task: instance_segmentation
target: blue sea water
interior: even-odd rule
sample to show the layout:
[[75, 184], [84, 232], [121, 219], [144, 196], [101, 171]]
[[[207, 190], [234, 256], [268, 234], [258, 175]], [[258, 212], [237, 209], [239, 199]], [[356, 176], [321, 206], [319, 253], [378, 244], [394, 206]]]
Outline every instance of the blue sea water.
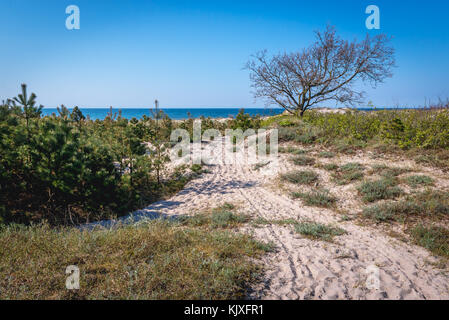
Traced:
[[[168, 108], [166, 109], [162, 108], [161, 110], [174, 120], [187, 119], [190, 112], [190, 117], [195, 119], [201, 117], [201, 116], [215, 118], [220, 118], [235, 117], [238, 113], [240, 109], [238, 108]], [[139, 119], [144, 115], [151, 116], [150, 110], [142, 108], [113, 108], [111, 112], [119, 114], [118, 113], [120, 109], [122, 117], [129, 119], [135, 118]], [[99, 119], [101, 120], [106, 117], [110, 110], [109, 108], [79, 108], [86, 117], [88, 116], [93, 120]], [[284, 110], [279, 108], [249, 108], [244, 111], [253, 116], [257, 115], [264, 116], [269, 116], [281, 114]], [[43, 117], [54, 113], [58, 115], [57, 108], [43, 108]]]

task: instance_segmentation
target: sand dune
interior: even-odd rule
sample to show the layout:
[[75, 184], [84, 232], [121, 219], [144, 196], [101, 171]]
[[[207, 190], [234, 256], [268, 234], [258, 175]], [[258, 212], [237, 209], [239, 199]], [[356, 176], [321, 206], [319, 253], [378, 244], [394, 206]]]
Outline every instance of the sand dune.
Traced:
[[[266, 225], [260, 228], [245, 227], [244, 232], [253, 233], [259, 240], [275, 242], [278, 252], [267, 255], [263, 261], [267, 270], [263, 283], [255, 288], [249, 298], [256, 299], [449, 299], [449, 275], [427, 263], [433, 259], [425, 249], [402, 242], [388, 236], [374, 226], [359, 226], [353, 221], [341, 222], [341, 216], [330, 210], [304, 207], [272, 186], [277, 176], [272, 163], [256, 171], [252, 165], [241, 164], [227, 165], [219, 164], [208, 168], [209, 172], [200, 178], [190, 182], [183, 191], [166, 201], [158, 202], [138, 212], [141, 216], [159, 214], [171, 216], [176, 215], [192, 215], [202, 210], [215, 207], [226, 202], [237, 204], [240, 211], [251, 215], [255, 218], [311, 220], [322, 223], [337, 225], [346, 230], [347, 234], [336, 238], [335, 243], [313, 241], [296, 234], [291, 226]], [[379, 268], [379, 289], [366, 285], [371, 268]], [[281, 171], [288, 171], [292, 165], [281, 157], [280, 165]], [[204, 148], [216, 148], [213, 142]]]

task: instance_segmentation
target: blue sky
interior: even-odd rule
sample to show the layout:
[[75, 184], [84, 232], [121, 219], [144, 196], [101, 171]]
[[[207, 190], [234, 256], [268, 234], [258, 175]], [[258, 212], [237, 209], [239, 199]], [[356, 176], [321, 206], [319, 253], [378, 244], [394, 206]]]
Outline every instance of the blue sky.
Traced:
[[[314, 30], [324, 28], [327, 23], [333, 24], [345, 39], [362, 38], [367, 32], [374, 34], [380, 31], [367, 31], [365, 8], [371, 4], [378, 5], [381, 13], [381, 31], [394, 37], [393, 44], [397, 51], [397, 67], [393, 78], [374, 90], [367, 87], [368, 99], [378, 106], [405, 106], [422, 105], [426, 99], [449, 98], [449, 0], [407, 1], [354, 0], [288, 1], [244, 1], [198, 1], [82, 0], [0, 0], [0, 40], [3, 46], [0, 52], [0, 100], [17, 95], [21, 83], [25, 82], [38, 96], [38, 102], [51, 108], [60, 105], [90, 107], [149, 107], [157, 97], [163, 107], [264, 107], [264, 101], [253, 101], [248, 73], [243, 67], [250, 55], [262, 49], [275, 53], [300, 49], [311, 44]], [[79, 6], [81, 14], [81, 29], [69, 31], [65, 26], [65, 8], [72, 4]]]

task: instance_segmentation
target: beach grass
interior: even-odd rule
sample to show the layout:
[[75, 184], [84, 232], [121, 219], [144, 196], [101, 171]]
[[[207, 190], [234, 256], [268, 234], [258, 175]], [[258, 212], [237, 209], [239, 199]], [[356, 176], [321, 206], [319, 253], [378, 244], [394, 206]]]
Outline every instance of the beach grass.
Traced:
[[281, 175], [281, 179], [284, 181], [295, 184], [302, 185], [309, 185], [317, 181], [319, 177], [319, 176], [316, 172], [312, 171], [293, 171]]
[[[102, 229], [83, 231], [73, 228], [52, 228], [45, 224], [27, 227], [17, 225], [3, 226], [0, 231], [0, 299], [188, 299], [242, 299], [247, 296], [249, 285], [257, 282], [263, 271], [258, 259], [265, 253], [275, 249], [272, 244], [254, 240], [250, 235], [233, 232], [226, 229], [248, 222], [247, 217], [233, 212], [234, 208], [227, 204], [207, 214], [200, 214], [198, 219], [176, 220], [156, 220], [140, 222], [136, 225], [118, 227], [110, 230]], [[80, 269], [80, 290], [66, 290], [66, 268], [73, 265]]]

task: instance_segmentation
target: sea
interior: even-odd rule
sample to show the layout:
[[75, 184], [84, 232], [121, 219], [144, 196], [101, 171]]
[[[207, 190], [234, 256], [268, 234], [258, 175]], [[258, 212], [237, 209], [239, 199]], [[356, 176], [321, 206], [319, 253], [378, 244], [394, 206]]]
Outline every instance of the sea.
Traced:
[[[165, 108], [161, 108], [162, 111], [174, 120], [179, 120], [191, 118], [196, 119], [201, 117], [201, 116], [213, 118], [222, 118], [235, 117], [241, 108]], [[135, 118], [140, 119], [144, 115], [150, 117], [151, 115], [150, 109], [140, 108], [113, 108], [111, 112], [119, 114], [117, 113], [121, 110], [121, 117], [129, 119]], [[244, 109], [245, 113], [255, 116], [257, 115], [264, 116], [272, 116], [282, 114], [285, 109], [277, 108], [249, 108]], [[80, 109], [84, 116], [88, 116], [92, 120], [100, 119], [101, 120], [105, 118], [110, 111], [110, 108], [81, 108]], [[58, 115], [57, 108], [44, 108], [42, 111], [43, 116], [46, 116], [54, 114]], [[70, 107], [69, 111], [73, 111]]]

